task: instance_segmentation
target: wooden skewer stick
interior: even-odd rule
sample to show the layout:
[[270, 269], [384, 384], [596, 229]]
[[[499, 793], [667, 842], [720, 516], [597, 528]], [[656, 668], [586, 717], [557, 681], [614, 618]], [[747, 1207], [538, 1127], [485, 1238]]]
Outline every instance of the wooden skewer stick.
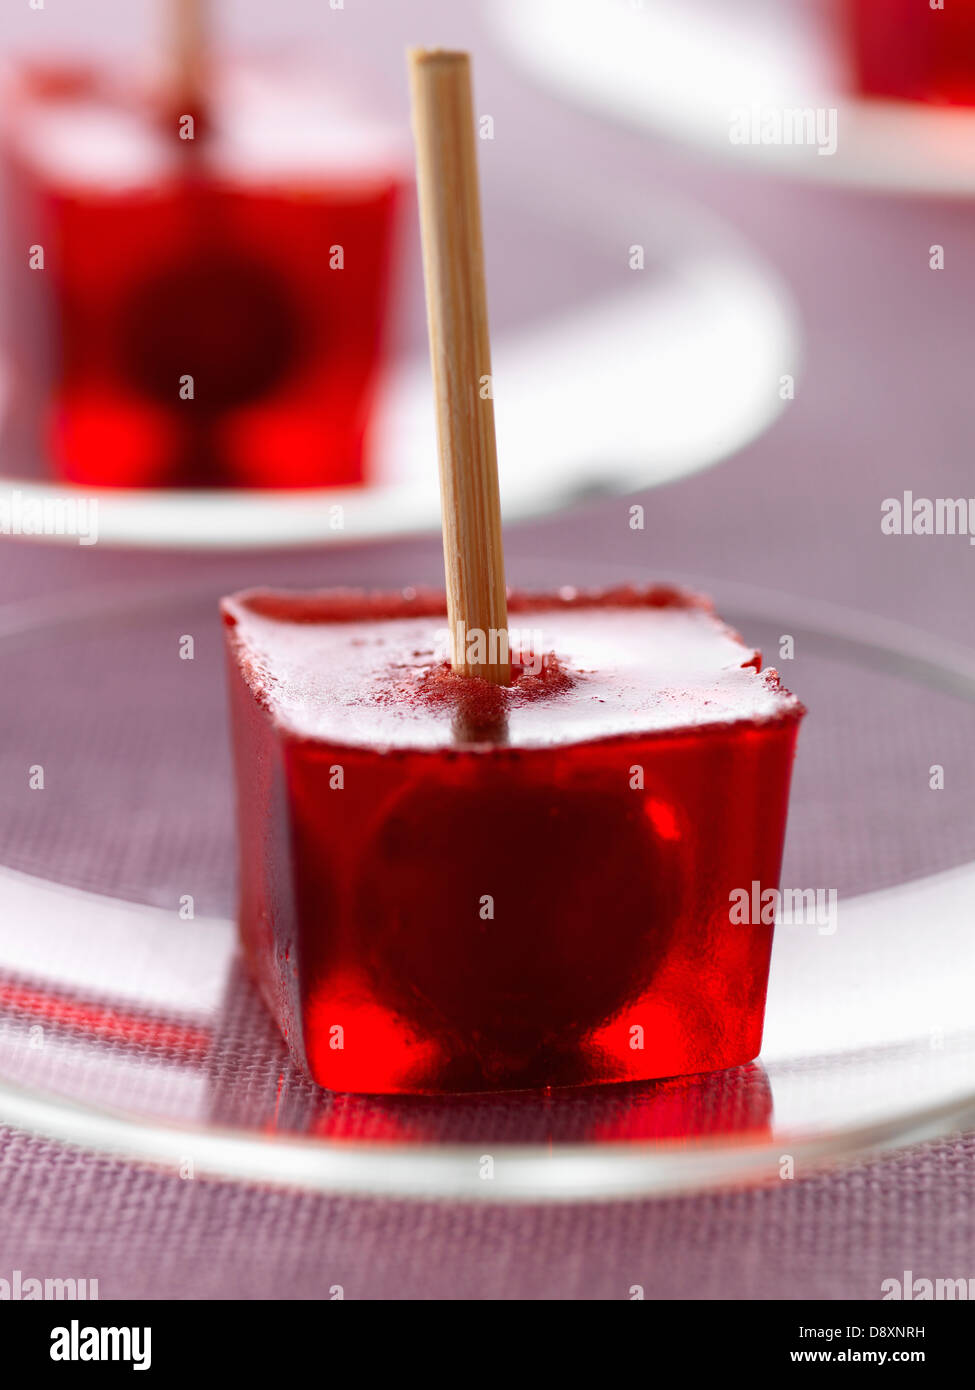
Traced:
[[429, 335], [436, 405], [448, 617], [454, 672], [504, 685], [510, 684], [506, 596], [482, 236], [469, 56], [465, 53], [416, 49], [409, 54], [417, 175]]
[[206, 0], [168, 0], [171, 12], [172, 76], [172, 93], [179, 115], [193, 115], [195, 126], [205, 124], [207, 97], [206, 87], [208, 71]]

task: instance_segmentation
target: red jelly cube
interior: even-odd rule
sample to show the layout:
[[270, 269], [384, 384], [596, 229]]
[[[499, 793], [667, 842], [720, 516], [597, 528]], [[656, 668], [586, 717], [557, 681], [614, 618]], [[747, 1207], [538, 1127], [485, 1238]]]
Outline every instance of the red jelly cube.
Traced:
[[232, 67], [215, 78], [213, 119], [199, 141], [179, 141], [177, 119], [163, 117], [142, 94], [79, 75], [43, 73], [23, 78], [4, 139], [12, 240], [5, 331], [16, 409], [8, 429], [7, 455], [47, 460], [56, 476], [81, 484], [120, 487], [282, 488], [356, 484], [365, 480], [364, 444], [381, 356], [395, 220], [405, 179], [396, 141], [377, 128], [304, 100], [301, 84]]
[[846, 0], [857, 86], [867, 95], [954, 105], [975, 105], [975, 0], [950, 0], [941, 8], [934, 8], [925, 0]]
[[760, 1047], [772, 927], [733, 923], [730, 905], [743, 888], [777, 886], [800, 705], [702, 599], [669, 588], [511, 598], [513, 681], [506, 689], [454, 675], [444, 657], [446, 622], [443, 596], [253, 591], [225, 600], [239, 806], [241, 935], [250, 966], [297, 1059], [321, 1085], [338, 1090], [389, 1092], [480, 1090], [645, 1079], [730, 1067], [753, 1059]]

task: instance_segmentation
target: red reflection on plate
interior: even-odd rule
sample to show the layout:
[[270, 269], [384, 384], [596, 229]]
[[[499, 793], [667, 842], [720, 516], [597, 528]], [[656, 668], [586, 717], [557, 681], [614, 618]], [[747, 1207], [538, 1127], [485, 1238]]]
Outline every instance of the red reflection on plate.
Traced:
[[649, 1083], [512, 1093], [502, 1100], [490, 1095], [451, 1097], [448, 1101], [432, 1097], [334, 1095], [322, 1098], [302, 1123], [294, 1105], [276, 1107], [275, 1119], [280, 1128], [294, 1128], [333, 1142], [496, 1143], [566, 1144], [581, 1143], [627, 1143], [744, 1138], [753, 1140], [771, 1133], [773, 1098], [767, 1075], [759, 1063], [721, 1072]]
[[649, 1084], [632, 1095], [629, 1102], [610, 1118], [594, 1122], [588, 1137], [594, 1140], [608, 1141], [673, 1140], [736, 1136], [749, 1137], [770, 1133], [773, 1108], [771, 1087], [764, 1069], [757, 1063], [728, 1071], [696, 1077], [680, 1077]]
[[210, 1031], [197, 1025], [164, 1018], [155, 1018], [103, 1000], [51, 993], [42, 986], [8, 978], [0, 980], [0, 1009], [26, 1020], [35, 1020], [88, 1040], [177, 1055], [180, 1059], [198, 1062], [205, 1060], [211, 1046], [212, 1036]]

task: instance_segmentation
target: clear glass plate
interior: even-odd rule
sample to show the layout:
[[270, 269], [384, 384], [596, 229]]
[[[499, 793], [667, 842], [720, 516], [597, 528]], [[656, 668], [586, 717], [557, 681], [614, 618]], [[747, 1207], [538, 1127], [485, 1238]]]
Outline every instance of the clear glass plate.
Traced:
[[[592, 1199], [691, 1190], [722, 1183], [773, 1180], [790, 1160], [795, 1171], [948, 1133], [975, 1121], [975, 1035], [971, 1015], [975, 831], [967, 798], [975, 771], [975, 662], [971, 654], [878, 619], [721, 583], [712, 586], [723, 612], [778, 665], [812, 710], [801, 734], [783, 885], [838, 891], [837, 928], [782, 925], [777, 932], [764, 1049], [760, 1061], [735, 1071], [654, 1083], [449, 1099], [334, 1095], [317, 1089], [296, 1071], [239, 962], [232, 923], [234, 846], [217, 596], [226, 586], [215, 576], [206, 588], [78, 595], [0, 609], [3, 739], [0, 750], [0, 1121], [94, 1149], [214, 1175], [322, 1190], [475, 1199]], [[521, 584], [552, 581], [550, 562], [517, 564]], [[945, 767], [945, 789], [930, 789], [930, 767]], [[780, 638], [795, 641], [795, 657], [778, 661]], [[193, 660], [178, 655], [186, 636], [194, 637]], [[605, 565], [586, 583], [619, 578]]]

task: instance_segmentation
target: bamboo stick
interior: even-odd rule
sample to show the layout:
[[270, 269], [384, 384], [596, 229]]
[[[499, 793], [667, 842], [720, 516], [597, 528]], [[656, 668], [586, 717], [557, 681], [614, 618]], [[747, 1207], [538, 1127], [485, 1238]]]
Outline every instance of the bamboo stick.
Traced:
[[416, 49], [409, 53], [417, 174], [429, 334], [437, 419], [447, 603], [454, 671], [504, 685], [510, 683], [506, 595], [481, 221], [469, 56], [465, 53]]

